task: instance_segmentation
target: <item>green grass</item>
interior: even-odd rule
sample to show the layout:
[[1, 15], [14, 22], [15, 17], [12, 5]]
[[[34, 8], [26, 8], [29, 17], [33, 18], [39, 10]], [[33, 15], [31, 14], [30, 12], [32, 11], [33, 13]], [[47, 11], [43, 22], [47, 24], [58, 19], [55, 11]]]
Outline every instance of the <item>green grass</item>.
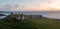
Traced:
[[37, 29], [37, 28], [27, 23], [25, 23], [22, 21], [15, 21], [17, 22], [11, 21], [0, 21], [0, 29]]
[[60, 29], [60, 21], [58, 21], [46, 18], [40, 18], [28, 19], [22, 20], [24, 21], [16, 20], [14, 17], [8, 16], [4, 19], [2, 20], [0, 20], [0, 29]]
[[38, 19], [33, 19], [29, 21], [30, 23], [36, 26], [37, 26], [38, 29], [60, 29], [60, 21], [52, 20], [50, 20], [45, 18], [42, 18]]

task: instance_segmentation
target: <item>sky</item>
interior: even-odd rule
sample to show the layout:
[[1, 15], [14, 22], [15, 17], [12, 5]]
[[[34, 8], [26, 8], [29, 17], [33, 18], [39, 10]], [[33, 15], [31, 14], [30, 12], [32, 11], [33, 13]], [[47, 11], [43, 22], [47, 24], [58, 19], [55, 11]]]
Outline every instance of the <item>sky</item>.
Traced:
[[0, 11], [59, 11], [60, 9], [60, 0], [0, 0]]

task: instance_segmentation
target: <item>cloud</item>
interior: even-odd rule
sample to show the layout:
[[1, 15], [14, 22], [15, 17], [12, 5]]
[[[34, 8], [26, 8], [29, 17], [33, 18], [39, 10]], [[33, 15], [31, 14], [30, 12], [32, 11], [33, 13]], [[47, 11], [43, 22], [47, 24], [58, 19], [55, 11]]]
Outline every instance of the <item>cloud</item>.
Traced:
[[0, 11], [23, 11], [25, 10], [22, 10], [26, 8], [24, 6], [16, 5], [11, 5], [7, 4], [9, 5], [4, 5], [0, 6]]
[[54, 6], [52, 5], [54, 4], [50, 5], [46, 4], [42, 5], [39, 4], [35, 5], [27, 5], [29, 6], [23, 5], [14, 5], [6, 4], [8, 5], [4, 5], [0, 6], [0, 11], [52, 11], [59, 10], [60, 7], [56, 6], [58, 5]]

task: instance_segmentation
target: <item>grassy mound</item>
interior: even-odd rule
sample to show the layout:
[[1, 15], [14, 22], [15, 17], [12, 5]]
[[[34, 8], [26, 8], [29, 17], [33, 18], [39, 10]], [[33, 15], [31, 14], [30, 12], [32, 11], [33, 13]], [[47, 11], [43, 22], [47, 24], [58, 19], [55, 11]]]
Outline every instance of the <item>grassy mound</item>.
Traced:
[[37, 19], [32, 19], [29, 21], [31, 25], [33, 24], [34, 25], [39, 29], [60, 29], [60, 21], [53, 20], [45, 18], [39, 18]]
[[8, 16], [4, 19], [0, 20], [0, 29], [38, 29], [34, 26], [33, 26], [30, 24], [23, 21], [17, 20], [13, 17], [9, 16]]
[[2, 20], [0, 20], [0, 29], [60, 29], [60, 21], [58, 21], [46, 18], [40, 18], [30, 19], [26, 19], [22, 21], [18, 20], [17, 21], [14, 17], [8, 16], [4, 19]]

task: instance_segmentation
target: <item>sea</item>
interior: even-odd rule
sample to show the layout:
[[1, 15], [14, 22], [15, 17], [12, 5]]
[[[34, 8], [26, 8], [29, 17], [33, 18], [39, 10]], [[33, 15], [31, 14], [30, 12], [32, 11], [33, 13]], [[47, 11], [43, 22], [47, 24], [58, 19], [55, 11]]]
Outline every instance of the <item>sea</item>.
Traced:
[[[18, 11], [20, 12], [16, 11], [13, 11], [14, 14], [19, 14], [17, 13], [28, 15], [32, 14], [33, 15], [42, 15], [44, 17], [54, 19], [60, 19], [60, 12], [58, 11], [40, 11], [42, 12], [38, 11]], [[0, 11], [0, 14], [3, 14], [7, 16], [0, 16], [0, 19], [2, 19], [11, 14], [11, 11]]]

